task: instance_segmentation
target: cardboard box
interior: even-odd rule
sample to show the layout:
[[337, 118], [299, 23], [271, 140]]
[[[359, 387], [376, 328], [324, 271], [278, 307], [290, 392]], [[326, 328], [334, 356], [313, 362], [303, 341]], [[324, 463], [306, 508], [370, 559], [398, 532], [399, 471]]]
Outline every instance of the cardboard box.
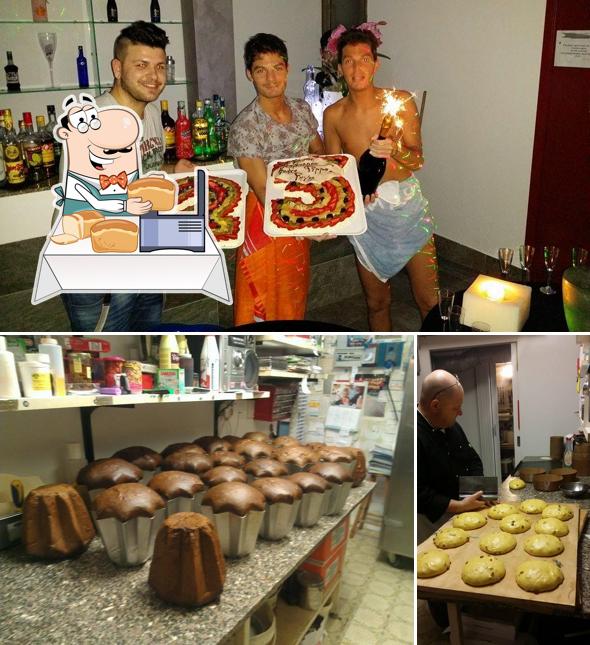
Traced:
[[334, 528], [310, 555], [309, 558], [318, 563], [322, 563], [328, 560], [336, 551], [339, 547], [347, 541], [349, 532], [349, 524], [350, 518], [348, 515], [341, 523]]
[[309, 558], [301, 564], [300, 569], [307, 571], [316, 575], [322, 579], [325, 589], [329, 587], [335, 578], [341, 571], [344, 563], [346, 548], [346, 542], [343, 542], [327, 560], [322, 562]]
[[185, 370], [182, 368], [176, 368], [174, 369], [158, 369], [158, 386], [172, 389], [175, 394], [185, 394], [185, 379], [184, 374]]

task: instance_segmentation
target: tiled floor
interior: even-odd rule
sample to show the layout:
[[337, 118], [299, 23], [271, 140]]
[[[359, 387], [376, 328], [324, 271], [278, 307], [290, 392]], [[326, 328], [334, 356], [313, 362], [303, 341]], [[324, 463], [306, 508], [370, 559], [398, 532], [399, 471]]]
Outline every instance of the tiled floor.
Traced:
[[[412, 296], [409, 280], [406, 273], [403, 271], [394, 277], [391, 283], [392, 293], [392, 303], [391, 310], [393, 327], [394, 331], [405, 332], [418, 331], [421, 325], [420, 316]], [[367, 310], [364, 296], [358, 294], [333, 304], [309, 310], [307, 316], [310, 320], [323, 321], [336, 321], [340, 324], [358, 330], [366, 330], [368, 325], [367, 318]], [[449, 261], [441, 261], [439, 267], [440, 285], [455, 291], [467, 288], [480, 272]]]
[[336, 614], [330, 616], [326, 628], [325, 645], [393, 645], [413, 642], [414, 626], [414, 597], [413, 570], [410, 563], [404, 568], [396, 568], [380, 556], [378, 532], [369, 527], [360, 531], [349, 541]]

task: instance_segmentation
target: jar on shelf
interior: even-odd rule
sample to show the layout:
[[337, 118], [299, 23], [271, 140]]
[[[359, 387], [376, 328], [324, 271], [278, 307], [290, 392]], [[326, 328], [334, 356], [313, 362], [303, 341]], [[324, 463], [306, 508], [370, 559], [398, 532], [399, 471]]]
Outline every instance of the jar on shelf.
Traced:
[[123, 372], [123, 366], [125, 362], [124, 358], [120, 356], [109, 356], [103, 358], [104, 372], [102, 384], [105, 387], [120, 387], [120, 376]]
[[142, 379], [142, 365], [141, 361], [132, 360], [128, 361], [125, 361], [123, 365], [123, 370], [127, 377], [129, 388], [132, 394], [141, 394], [143, 390]]
[[81, 390], [88, 390], [93, 388], [92, 373], [92, 357], [90, 353], [82, 352], [69, 352], [66, 357], [66, 365], [67, 367], [66, 378], [68, 390], [72, 391]]

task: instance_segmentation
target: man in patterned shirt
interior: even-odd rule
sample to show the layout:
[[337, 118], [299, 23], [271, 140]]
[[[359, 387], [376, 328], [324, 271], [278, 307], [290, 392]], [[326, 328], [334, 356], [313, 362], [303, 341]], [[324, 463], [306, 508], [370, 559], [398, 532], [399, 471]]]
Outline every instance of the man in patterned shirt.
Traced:
[[[114, 57], [111, 63], [114, 79], [112, 89], [95, 99], [99, 108], [118, 104], [132, 109], [142, 119], [143, 135], [140, 145], [143, 173], [163, 168], [164, 146], [160, 111], [154, 103], [163, 91], [166, 83], [166, 46], [169, 42], [165, 31], [151, 23], [137, 21], [122, 30], [114, 44]], [[151, 331], [160, 324], [164, 298], [163, 294], [143, 293], [125, 293], [107, 294], [82, 293], [78, 294], [63, 294], [62, 296], [73, 331]], [[175, 167], [175, 172], [192, 171], [193, 165], [187, 160], [180, 160]]]
[[236, 325], [268, 320], [295, 320], [304, 318], [309, 282], [309, 240], [292, 237], [271, 238], [263, 232], [263, 217], [268, 163], [276, 159], [296, 157], [308, 154], [324, 154], [323, 142], [317, 132], [318, 124], [307, 103], [300, 99], [292, 99], [285, 96], [289, 68], [287, 48], [283, 40], [272, 34], [258, 33], [245, 44], [244, 57], [247, 78], [253, 83], [257, 96], [236, 118], [231, 127], [228, 142], [228, 153], [237, 159], [239, 167], [246, 171], [250, 189], [247, 204], [245, 243], [237, 252], [234, 306], [234, 321]]

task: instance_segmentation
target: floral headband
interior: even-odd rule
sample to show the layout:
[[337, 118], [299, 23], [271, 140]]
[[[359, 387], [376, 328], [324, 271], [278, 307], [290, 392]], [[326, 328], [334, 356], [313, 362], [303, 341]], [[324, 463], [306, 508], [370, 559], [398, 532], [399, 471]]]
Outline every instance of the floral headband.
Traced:
[[[325, 49], [335, 55], [338, 53], [337, 43], [340, 38], [348, 29], [344, 25], [340, 24], [332, 31]], [[376, 39], [379, 47], [382, 43], [382, 34], [377, 25], [386, 25], [386, 21], [380, 21], [378, 22], [365, 22], [355, 27], [355, 29], [372, 33]]]

